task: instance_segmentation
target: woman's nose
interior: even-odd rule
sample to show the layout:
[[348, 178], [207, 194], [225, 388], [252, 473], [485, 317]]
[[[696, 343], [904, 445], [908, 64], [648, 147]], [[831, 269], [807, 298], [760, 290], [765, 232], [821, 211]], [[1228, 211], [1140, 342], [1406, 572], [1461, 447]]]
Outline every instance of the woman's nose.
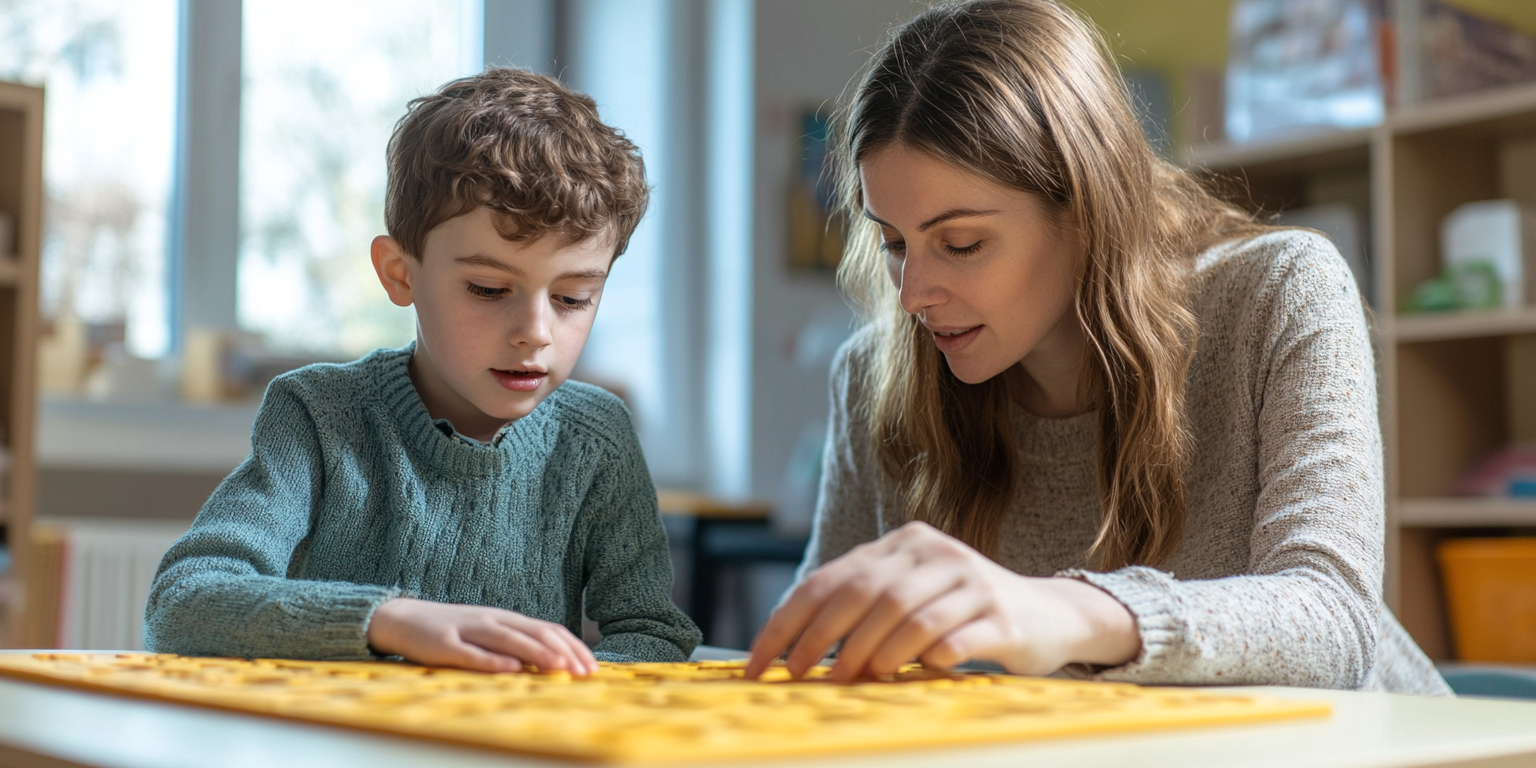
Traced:
[[936, 279], [936, 266], [932, 260], [919, 251], [913, 250], [908, 252], [899, 267], [897, 278], [900, 304], [907, 313], [917, 315], [942, 301], [943, 290]]

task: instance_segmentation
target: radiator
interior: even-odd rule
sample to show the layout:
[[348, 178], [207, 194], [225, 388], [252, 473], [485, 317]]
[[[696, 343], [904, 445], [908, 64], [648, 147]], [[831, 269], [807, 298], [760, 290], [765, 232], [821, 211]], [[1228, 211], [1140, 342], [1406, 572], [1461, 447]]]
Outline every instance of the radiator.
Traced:
[[142, 650], [142, 620], [149, 589], [162, 556], [189, 526], [184, 522], [97, 520], [51, 520], [46, 526], [58, 532], [62, 542], [58, 585], [53, 596], [35, 593], [34, 598], [46, 601], [52, 596], [57, 607], [57, 647], [69, 649]]

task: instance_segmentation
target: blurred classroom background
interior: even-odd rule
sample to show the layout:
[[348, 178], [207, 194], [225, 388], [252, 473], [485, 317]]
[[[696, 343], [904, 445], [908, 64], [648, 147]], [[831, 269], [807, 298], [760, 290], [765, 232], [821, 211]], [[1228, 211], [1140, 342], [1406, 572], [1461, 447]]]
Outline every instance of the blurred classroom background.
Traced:
[[[248, 430], [265, 383], [284, 370], [412, 340], [412, 313], [390, 305], [372, 274], [366, 244], [383, 229], [384, 145], [407, 100], [486, 65], [511, 64], [555, 74], [592, 97], [644, 151], [655, 196], [649, 215], [616, 266], [577, 377], [613, 388], [633, 408], [674, 546], [678, 600], [700, 620], [712, 645], [744, 646], [790, 581], [812, 517], [824, 434], [828, 364], [855, 323], [833, 280], [842, 242], [822, 181], [827, 115], [886, 31], [926, 6], [902, 0], [0, 0], [0, 258], [0, 396], [3, 638], [12, 647], [137, 648], [143, 598], [161, 553], [188, 525], [209, 492], [248, 452]], [[1448, 669], [1536, 665], [1536, 262], [1531, 261], [1536, 183], [1536, 3], [1461, 0], [1069, 0], [1098, 25], [1128, 80], [1149, 138], [1169, 160], [1194, 167], [1231, 198], [1280, 221], [1321, 229], [1337, 241], [1374, 311], [1388, 467], [1387, 598], [1422, 646]]]

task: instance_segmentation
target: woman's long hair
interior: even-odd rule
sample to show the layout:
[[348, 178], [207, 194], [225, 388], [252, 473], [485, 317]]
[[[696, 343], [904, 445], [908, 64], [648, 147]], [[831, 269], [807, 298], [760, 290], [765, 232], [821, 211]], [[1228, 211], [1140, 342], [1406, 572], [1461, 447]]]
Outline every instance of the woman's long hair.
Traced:
[[858, 162], [896, 143], [1038, 197], [1064, 226], [1074, 228], [1087, 258], [1075, 295], [1075, 313], [1086, 338], [1082, 395], [1098, 414], [1097, 473], [1104, 518], [1087, 559], [1097, 568], [1159, 563], [1170, 556], [1181, 540], [1185, 506], [1183, 476], [1191, 451], [1183, 414], [1185, 381], [1198, 330], [1186, 298], [1195, 253], [1208, 244], [1261, 229], [1251, 216], [1210, 196], [1193, 178], [1153, 154], [1129, 105], [1128, 90], [1091, 25], [1051, 0], [978, 0], [931, 9], [898, 29], [875, 56], [850, 102], [834, 118], [834, 168], [852, 235], [838, 276], [867, 321], [878, 324], [879, 348], [868, 377], [866, 407], [882, 468], [899, 484], [909, 518], [928, 522], [991, 556], [1014, 493], [1020, 458], [1008, 417], [1009, 401], [1003, 375], [973, 386], [954, 377], [918, 319], [902, 311], [878, 250], [880, 231], [864, 218]]

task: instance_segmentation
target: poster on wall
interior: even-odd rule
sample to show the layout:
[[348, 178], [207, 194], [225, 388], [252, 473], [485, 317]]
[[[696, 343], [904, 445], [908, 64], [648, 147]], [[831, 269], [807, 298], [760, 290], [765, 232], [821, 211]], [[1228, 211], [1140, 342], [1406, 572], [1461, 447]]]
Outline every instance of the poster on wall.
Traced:
[[792, 271], [835, 271], [842, 257], [845, 234], [845, 223], [836, 211], [836, 194], [829, 168], [829, 116], [818, 112], [817, 108], [808, 108], [801, 112], [797, 144], [800, 163], [790, 186], [788, 204], [788, 265]]
[[1384, 65], [1392, 56], [1383, 53], [1385, 6], [1382, 0], [1234, 0], [1231, 13], [1231, 32], [1225, 94], [1227, 139], [1240, 143], [1333, 128], [1356, 128], [1378, 124], [1385, 114], [1385, 98], [1389, 89]]

